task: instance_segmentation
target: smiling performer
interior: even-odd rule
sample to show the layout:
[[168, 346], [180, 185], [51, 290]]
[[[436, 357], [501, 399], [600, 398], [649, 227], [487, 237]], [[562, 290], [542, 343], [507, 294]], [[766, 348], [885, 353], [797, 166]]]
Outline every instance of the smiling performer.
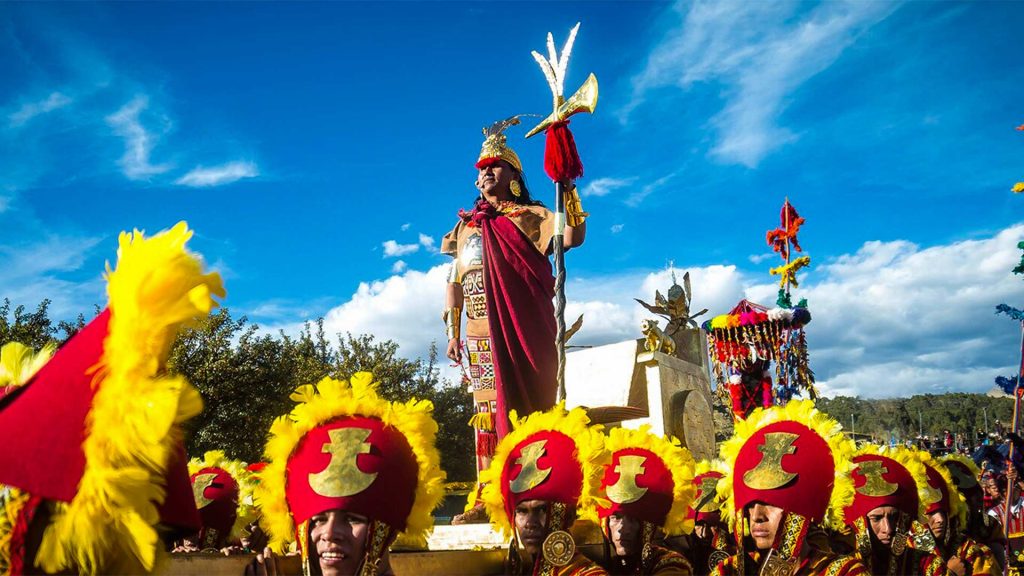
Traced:
[[511, 413], [514, 429], [499, 443], [491, 466], [482, 477], [484, 484], [481, 497], [491, 520], [511, 541], [504, 574], [513, 575], [529, 574], [544, 576], [600, 576], [608, 573], [576, 550], [575, 542], [568, 531], [578, 516], [596, 519], [595, 498], [598, 493], [602, 474], [603, 438], [599, 426], [591, 426], [583, 408], [576, 408], [567, 413], [560, 404], [546, 412], [532, 414], [521, 420]]
[[[813, 575], [852, 576], [868, 573], [856, 557], [836, 555], [830, 551], [821, 528], [841, 526], [843, 509], [853, 498], [850, 456], [854, 449], [837, 422], [815, 408], [811, 401], [797, 399], [784, 406], [756, 410], [745, 420], [737, 421], [734, 436], [721, 446], [721, 455], [732, 470], [719, 484], [719, 492], [724, 494], [723, 515], [728, 516], [735, 528], [738, 552], [719, 563], [712, 575], [739, 575], [753, 573], [775, 576]], [[747, 564], [756, 562], [756, 570], [751, 571]]]
[[598, 506], [602, 530], [605, 536], [606, 568], [611, 574], [686, 576], [694, 573], [690, 562], [679, 553], [654, 544], [663, 534], [671, 536], [691, 533], [694, 521], [688, 514], [695, 491], [693, 483], [695, 463], [688, 450], [679, 446], [677, 441], [651, 434], [647, 425], [637, 430], [614, 428], [610, 430], [606, 440], [606, 449], [609, 455], [604, 471], [600, 496], [607, 502]]
[[[463, 357], [463, 338], [475, 408], [471, 423], [476, 430], [477, 471], [487, 469], [498, 440], [509, 432], [508, 414], [511, 409], [523, 414], [550, 409], [556, 402], [556, 329], [553, 304], [554, 280], [549, 260], [555, 229], [555, 215], [530, 196], [518, 154], [506, 143], [505, 129], [520, 122], [516, 116], [484, 129], [485, 139], [476, 166], [478, 196], [471, 211], [460, 211], [458, 224], [441, 240], [441, 252], [454, 257], [446, 295], [446, 306], [443, 316], [447, 329], [447, 357], [461, 364]], [[576, 200], [567, 203], [569, 220], [562, 243], [565, 250], [582, 244], [586, 231], [585, 217], [571, 182], [564, 182], [567, 194]], [[486, 522], [486, 516], [479, 507], [473, 508], [474, 493], [462, 522]], [[465, 310], [467, 316], [464, 334], [461, 325], [461, 312]]]
[[[260, 507], [272, 550], [281, 553], [290, 541], [296, 541], [302, 556], [304, 574], [376, 576], [390, 573], [386, 553], [399, 534], [423, 546], [433, 523], [432, 512], [444, 495], [444, 477], [435, 443], [437, 425], [431, 416], [433, 405], [428, 401], [390, 402], [378, 397], [372, 375], [361, 371], [345, 382], [326, 377], [315, 386], [308, 385], [298, 388], [290, 397], [299, 404], [273, 423], [265, 452], [266, 464], [254, 489], [256, 504]], [[277, 573], [272, 554], [258, 557], [245, 573]]]

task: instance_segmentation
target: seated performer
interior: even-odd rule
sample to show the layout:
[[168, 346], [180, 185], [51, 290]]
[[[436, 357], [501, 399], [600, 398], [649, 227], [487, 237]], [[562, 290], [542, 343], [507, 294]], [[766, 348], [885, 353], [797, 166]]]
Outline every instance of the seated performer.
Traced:
[[177, 332], [207, 314], [215, 304], [213, 296], [225, 296], [219, 275], [203, 272], [202, 260], [184, 249], [193, 232], [183, 223], [147, 239], [140, 232], [120, 234], [117, 266], [107, 274], [108, 307], [67, 342], [22, 385], [14, 388], [0, 400], [0, 531], [0, 574], [40, 573], [141, 574], [152, 572], [165, 548], [162, 536], [170, 540], [199, 529], [199, 519], [189, 486], [184, 450], [181, 445], [182, 423], [201, 411], [202, 401], [197, 391], [181, 377], [167, 375], [166, 361]]
[[962, 496], [956, 488], [948, 470], [924, 451], [917, 455], [923, 462], [925, 475], [917, 478], [919, 496], [924, 504], [924, 512], [928, 528], [935, 541], [933, 554], [942, 561], [949, 573], [958, 576], [978, 576], [989, 574], [996, 576], [1001, 572], [990, 549], [974, 540], [962, 531], [967, 524], [967, 506]]
[[[554, 281], [549, 260], [556, 223], [554, 214], [531, 196], [518, 155], [506, 142], [505, 128], [519, 123], [516, 117], [484, 129], [485, 137], [476, 165], [478, 195], [470, 212], [459, 211], [459, 221], [440, 243], [440, 252], [454, 257], [443, 316], [447, 329], [447, 357], [462, 364], [464, 338], [469, 384], [473, 394], [477, 471], [487, 469], [498, 440], [509, 431], [508, 412], [513, 409], [523, 415], [555, 406], [556, 328], [553, 303]], [[566, 213], [563, 246], [566, 250], [583, 244], [586, 230], [585, 216], [573, 183], [563, 182]], [[476, 503], [478, 491], [472, 492], [465, 514], [458, 516], [453, 523], [486, 522], [486, 515]], [[461, 311], [466, 313], [465, 331], [461, 327]]]
[[[265, 452], [266, 464], [253, 491], [271, 542], [269, 547], [279, 554], [294, 539], [301, 553], [304, 574], [373, 576], [391, 574], [386, 554], [399, 533], [422, 546], [433, 525], [432, 512], [444, 495], [444, 477], [435, 443], [437, 425], [431, 416], [433, 406], [429, 401], [389, 402], [379, 397], [371, 374], [363, 372], [353, 375], [348, 382], [325, 377], [316, 386], [308, 385], [298, 388], [291, 397], [300, 403], [272, 424]], [[259, 556], [246, 570], [246, 574], [276, 574], [275, 556], [269, 552]]]
[[940, 458], [939, 462], [948, 470], [956, 487], [965, 498], [967, 505], [967, 525], [963, 529], [964, 533], [979, 543], [983, 544], [991, 550], [1001, 571], [1006, 562], [1004, 549], [1006, 541], [1001, 529], [999, 521], [985, 513], [984, 504], [984, 493], [980, 482], [981, 471], [972, 459], [959, 454], [950, 454]]
[[678, 442], [653, 435], [646, 426], [638, 430], [612, 428], [606, 439], [607, 458], [599, 496], [607, 502], [607, 506], [599, 505], [598, 510], [605, 541], [605, 568], [611, 574], [682, 576], [693, 574], [691, 563], [679, 553], [655, 544], [661, 533], [671, 535], [689, 533], [694, 523], [686, 516], [694, 496], [693, 478], [694, 462], [688, 450], [678, 446]]
[[736, 576], [753, 573], [793, 576], [807, 575], [853, 576], [867, 573], [864, 567], [855, 557], [834, 555], [827, 546], [821, 526], [836, 526], [852, 495], [849, 457], [854, 445], [842, 433], [838, 423], [816, 409], [810, 400], [789, 401], [786, 406], [755, 410], [747, 419], [737, 421], [734, 435], [721, 446], [721, 455], [732, 470], [723, 481], [727, 497], [722, 509], [732, 522], [738, 552], [719, 563], [711, 574]]
[[856, 555], [872, 574], [926, 575], [930, 576], [944, 574], [945, 565], [926, 550], [911, 547], [910, 536], [914, 522], [922, 512], [915, 477], [925, 474], [923, 467], [908, 449], [887, 450], [873, 445], [865, 445], [858, 450], [852, 459], [855, 467], [851, 474], [855, 489], [853, 501], [844, 511], [845, 523], [853, 529], [856, 540]]
[[512, 412], [513, 430], [498, 444], [491, 467], [480, 477], [484, 483], [481, 497], [492, 523], [511, 539], [504, 575], [539, 574], [554, 576], [600, 576], [608, 573], [576, 550], [575, 541], [568, 531], [578, 516], [592, 517], [601, 478], [600, 460], [603, 456], [603, 436], [599, 426], [591, 426], [582, 407], [566, 412], [560, 404], [548, 411], [534, 413], [521, 420]]

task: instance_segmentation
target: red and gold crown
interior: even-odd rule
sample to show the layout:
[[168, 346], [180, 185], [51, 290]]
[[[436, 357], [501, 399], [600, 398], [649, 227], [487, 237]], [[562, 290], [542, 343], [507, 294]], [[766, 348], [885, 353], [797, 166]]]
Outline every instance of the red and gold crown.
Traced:
[[867, 444], [858, 449], [852, 460], [855, 467], [850, 474], [855, 486], [855, 495], [853, 501], [844, 511], [845, 522], [850, 526], [855, 526], [857, 520], [864, 517], [873, 509], [884, 506], [893, 506], [914, 520], [920, 512], [916, 475], [923, 474], [923, 467], [906, 449], [886, 449], [875, 445]]
[[490, 126], [483, 129], [485, 137], [475, 168], [480, 169], [502, 160], [507, 162], [521, 174], [523, 171], [521, 161], [516, 153], [507, 143], [507, 138], [503, 131], [507, 128], [519, 124], [519, 116], [514, 116], [507, 119], [496, 122]]
[[815, 408], [811, 400], [794, 400], [783, 406], [755, 410], [747, 419], [736, 422], [734, 436], [721, 445], [721, 458], [731, 470], [726, 480], [717, 485], [724, 502], [723, 509], [728, 510], [732, 521], [741, 516], [745, 507], [757, 501], [781, 508], [791, 514], [798, 514], [813, 523], [821, 523], [828, 527], [841, 527], [843, 510], [853, 498], [850, 457], [854, 451], [853, 443], [845, 437], [838, 422]]
[[188, 463], [194, 499], [199, 512], [203, 527], [200, 531], [200, 546], [221, 548], [228, 537], [240, 537], [247, 525], [257, 518], [252, 496], [254, 482], [251, 473], [243, 462], [228, 459], [222, 450], [207, 451], [202, 459], [193, 459]]
[[695, 488], [694, 498], [688, 512], [688, 519], [697, 522], [705, 521], [710, 522], [718, 522], [721, 517], [721, 502], [718, 496], [717, 488], [719, 481], [725, 477], [725, 466], [723, 462], [717, 459], [712, 461], [702, 460], [696, 463], [694, 478], [692, 483]]
[[945, 511], [951, 522], [955, 520], [960, 529], [966, 528], [967, 516], [967, 505], [962, 494], [957, 489], [949, 470], [927, 452], [920, 450], [913, 450], [914, 454], [924, 467], [924, 474], [916, 476], [918, 493], [923, 508], [922, 513], [926, 516], [938, 511]]
[[[409, 543], [425, 545], [427, 535], [433, 524], [432, 512], [443, 498], [445, 473], [441, 470], [439, 454], [435, 446], [437, 425], [431, 416], [433, 405], [428, 401], [390, 402], [379, 397], [371, 373], [359, 372], [346, 381], [324, 378], [316, 386], [308, 385], [298, 388], [290, 397], [298, 403], [289, 414], [279, 418], [273, 423], [265, 452], [267, 464], [260, 473], [254, 492], [273, 548], [280, 551], [294, 538], [305, 552], [307, 523], [312, 516], [331, 509], [340, 509], [367, 517], [384, 530], [386, 548], [400, 532]], [[367, 550], [378, 557], [383, 550]]]
[[[192, 500], [182, 442], [181, 424], [202, 410], [201, 396], [183, 377], [168, 375], [165, 362], [178, 331], [201, 318], [216, 305], [212, 296], [225, 296], [218, 274], [204, 273], [201, 260], [184, 248], [192, 233], [184, 222], [149, 239], [138, 231], [120, 234], [117, 267], [107, 272], [109, 302], [107, 308], [66, 343], [25, 384], [0, 399], [0, 436], [9, 440], [0, 444], [0, 482], [34, 498], [53, 501], [54, 511], [34, 559], [24, 559], [49, 572], [74, 571], [85, 574], [151, 572], [159, 550], [157, 526], [198, 530], [199, 518]], [[13, 534], [0, 534], [0, 541], [9, 542]], [[18, 531], [17, 521], [8, 528]]]
[[[512, 525], [515, 507], [523, 501], [538, 500], [562, 504], [574, 510], [577, 516], [592, 519], [596, 518], [596, 499], [600, 489], [604, 440], [600, 425], [592, 425], [583, 408], [575, 408], [566, 413], [564, 405], [560, 404], [545, 412], [537, 412], [520, 419], [514, 410], [509, 414], [513, 430], [499, 442], [489, 468], [481, 474], [482, 491], [481, 498], [492, 522], [508, 536], [513, 536]], [[553, 530], [564, 530], [567, 526], [556, 526]]]
[[974, 496], [981, 497], [983, 491], [979, 480], [981, 476], [981, 471], [977, 464], [970, 458], [961, 454], [952, 453], [939, 458], [939, 462], [949, 471], [953, 481], [957, 488], [967, 497]]
[[637, 430], [612, 428], [605, 439], [606, 461], [602, 478], [600, 495], [605, 502], [598, 506], [598, 515], [602, 520], [613, 514], [623, 514], [659, 527], [669, 536], [692, 532], [693, 520], [687, 518], [687, 512], [694, 497], [693, 475], [695, 463], [688, 450], [679, 446], [678, 440], [661, 437], [651, 434], [650, 426], [646, 425]]

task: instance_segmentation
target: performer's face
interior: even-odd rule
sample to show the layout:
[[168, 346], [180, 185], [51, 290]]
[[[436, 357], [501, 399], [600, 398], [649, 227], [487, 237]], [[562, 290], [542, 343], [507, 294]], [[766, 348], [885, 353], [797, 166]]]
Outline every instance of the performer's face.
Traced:
[[641, 522], [627, 515], [615, 513], [608, 517], [609, 531], [615, 551], [617, 556], [631, 556], [638, 553], [641, 545], [640, 540], [641, 526]]
[[548, 522], [549, 502], [541, 500], [526, 500], [517, 505], [514, 512], [515, 526], [520, 540], [528, 553], [534, 556], [540, 553], [542, 543], [549, 533]]
[[784, 509], [761, 502], [755, 502], [748, 507], [747, 511], [750, 528], [751, 536], [759, 550], [769, 550], [774, 543], [784, 514]]
[[937, 541], [942, 542], [946, 535], [948, 527], [948, 515], [943, 509], [928, 515], [928, 526]]
[[895, 535], [899, 514], [899, 510], [892, 506], [884, 506], [873, 509], [867, 513], [867, 517], [869, 528], [875, 539], [884, 546], [891, 546], [893, 536]]
[[363, 559], [369, 523], [368, 518], [338, 509], [332, 509], [316, 515], [310, 519], [310, 535], [321, 571], [324, 576], [355, 575]]
[[501, 160], [483, 167], [479, 171], [476, 185], [487, 201], [502, 201], [511, 199], [510, 184], [516, 176], [516, 170], [505, 161]]

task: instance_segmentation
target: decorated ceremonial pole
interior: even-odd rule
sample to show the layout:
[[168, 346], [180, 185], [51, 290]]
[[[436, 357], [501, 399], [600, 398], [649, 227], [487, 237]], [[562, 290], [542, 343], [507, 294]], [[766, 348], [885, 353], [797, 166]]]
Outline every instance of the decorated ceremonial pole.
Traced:
[[[583, 175], [583, 167], [577, 152], [573, 136], [568, 127], [569, 117], [580, 112], [592, 113], [596, 106], [598, 94], [597, 78], [592, 73], [577, 92], [567, 101], [564, 97], [564, 80], [570, 55], [580, 23], [571, 30], [560, 56], [556, 50], [552, 34], [547, 35], [548, 58], [533, 50], [532, 55], [541, 67], [553, 96], [553, 112], [527, 134], [528, 138], [542, 131], [546, 132], [545, 157], [545, 171], [555, 184], [555, 227], [553, 241], [553, 248], [555, 272], [555, 291], [556, 345], [558, 356], [557, 377], [557, 402], [565, 400], [565, 289], [564, 234], [568, 215], [569, 226], [578, 226], [587, 215], [580, 206], [578, 195], [570, 182]], [[565, 183], [570, 183], [571, 188], [566, 190]]]
[[[996, 314], [1003, 313], [1019, 323], [1021, 328], [1020, 352], [1018, 366], [1018, 374], [1013, 388], [1014, 400], [1014, 405], [1011, 429], [1013, 434], [1017, 435], [1019, 431], [1020, 410], [1022, 389], [1022, 375], [1024, 375], [1024, 312], [1004, 303], [996, 306]], [[1009, 526], [1011, 499], [1013, 491], [1013, 486], [1007, 486], [1003, 515], [1003, 527]], [[1007, 461], [1007, 466], [1013, 466], [1014, 450], [1014, 442], [1011, 441], [1008, 452]], [[1024, 255], [1019, 264], [1011, 271], [1015, 274], [1024, 274]], [[1024, 242], [1019, 242], [1017, 247], [1024, 250]], [[1004, 568], [1004, 575], [1008, 573], [1009, 561]], [[1007, 539], [1006, 546], [1007, 555], [1009, 555], [1009, 539]]]

